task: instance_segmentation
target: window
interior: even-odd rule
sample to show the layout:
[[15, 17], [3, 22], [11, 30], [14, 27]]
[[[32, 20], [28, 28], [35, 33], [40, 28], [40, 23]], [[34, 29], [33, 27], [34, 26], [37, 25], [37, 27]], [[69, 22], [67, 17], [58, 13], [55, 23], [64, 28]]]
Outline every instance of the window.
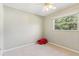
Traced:
[[74, 14], [76, 15], [72, 15], [63, 17], [58, 18], [54, 20], [54, 30], [78, 30], [78, 26], [79, 14]]

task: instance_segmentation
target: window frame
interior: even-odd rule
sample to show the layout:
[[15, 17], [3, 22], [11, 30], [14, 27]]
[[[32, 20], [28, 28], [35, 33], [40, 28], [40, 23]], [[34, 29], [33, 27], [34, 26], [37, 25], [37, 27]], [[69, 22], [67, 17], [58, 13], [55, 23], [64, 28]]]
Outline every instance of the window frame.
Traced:
[[53, 31], [79, 31], [79, 20], [78, 18], [77, 26], [77, 30], [56, 30], [55, 27], [55, 19], [57, 19], [63, 17], [71, 16], [79, 14], [79, 13], [75, 13], [75, 14], [64, 16], [58, 17], [53, 19]]

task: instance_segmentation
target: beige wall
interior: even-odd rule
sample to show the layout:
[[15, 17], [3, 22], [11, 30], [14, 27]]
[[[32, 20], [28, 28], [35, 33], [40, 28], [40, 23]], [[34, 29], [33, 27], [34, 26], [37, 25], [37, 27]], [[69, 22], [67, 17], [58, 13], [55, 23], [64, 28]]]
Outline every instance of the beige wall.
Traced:
[[12, 8], [5, 6], [4, 7], [4, 48], [7, 49], [15, 47], [20, 45], [27, 44], [32, 42], [36, 42], [36, 40], [40, 38], [42, 35], [42, 18], [39, 16], [25, 12]]
[[0, 50], [3, 49], [3, 6], [4, 5], [0, 4]]
[[61, 10], [57, 12], [45, 17], [44, 24], [44, 33], [45, 37], [47, 37], [49, 41], [49, 42], [59, 44], [69, 48], [71, 48], [79, 51], [79, 31], [54, 31], [53, 28], [53, 21], [55, 18], [69, 15], [76, 13], [78, 13], [79, 11], [79, 4], [75, 4], [77, 5], [71, 6], [69, 7]]

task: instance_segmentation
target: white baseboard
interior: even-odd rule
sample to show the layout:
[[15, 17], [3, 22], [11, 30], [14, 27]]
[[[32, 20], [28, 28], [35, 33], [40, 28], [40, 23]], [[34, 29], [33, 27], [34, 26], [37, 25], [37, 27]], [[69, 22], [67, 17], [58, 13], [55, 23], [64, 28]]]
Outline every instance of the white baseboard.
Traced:
[[79, 51], [66, 47], [55, 43], [47, 42], [50, 44], [52, 44], [59, 47], [63, 48], [76, 53], [79, 53]]
[[3, 54], [5, 52], [11, 51], [15, 49], [21, 48], [27, 46], [34, 45], [36, 43], [29, 43], [27, 44], [26, 44], [15, 47], [8, 49], [3, 50]]

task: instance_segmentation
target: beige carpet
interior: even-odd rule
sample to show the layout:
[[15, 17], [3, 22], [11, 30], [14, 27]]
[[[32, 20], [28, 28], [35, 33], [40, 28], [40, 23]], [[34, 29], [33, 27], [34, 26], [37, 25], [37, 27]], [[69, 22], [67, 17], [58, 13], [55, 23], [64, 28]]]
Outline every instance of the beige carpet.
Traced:
[[4, 53], [4, 56], [64, 56], [75, 55], [79, 55], [77, 54], [72, 52], [58, 47], [54, 45], [48, 44], [44, 45], [32, 44], [34, 45], [27, 46], [20, 48], [9, 51]]

